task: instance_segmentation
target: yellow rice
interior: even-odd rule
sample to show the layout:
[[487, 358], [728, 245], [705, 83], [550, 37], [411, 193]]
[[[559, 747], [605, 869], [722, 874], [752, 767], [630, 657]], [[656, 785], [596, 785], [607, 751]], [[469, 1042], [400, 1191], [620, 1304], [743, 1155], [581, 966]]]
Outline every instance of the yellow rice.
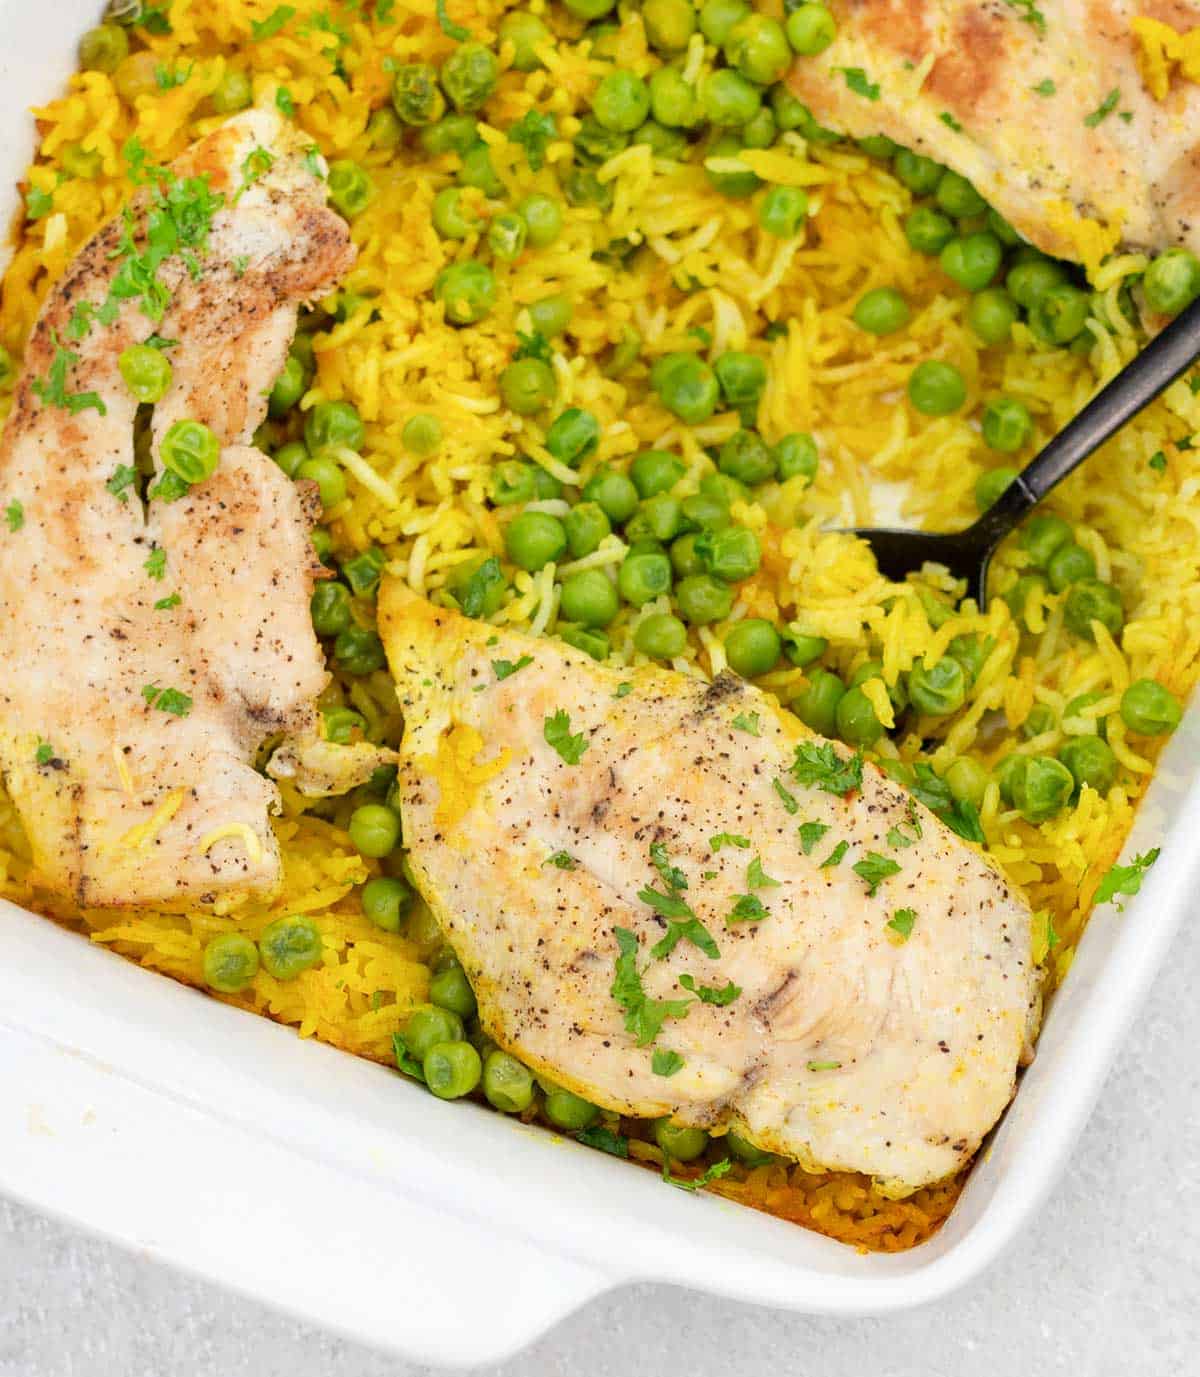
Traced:
[[[934, 632], [914, 591], [879, 578], [864, 547], [819, 529], [829, 518], [869, 521], [878, 491], [897, 491], [909, 520], [948, 529], [974, 516], [972, 490], [989, 457], [969, 416], [976, 401], [1002, 392], [1028, 403], [1042, 443], [1137, 351], [1138, 339], [1115, 305], [1123, 279], [1146, 265], [1136, 254], [1108, 260], [1095, 277], [1109, 309], [1091, 321], [1091, 355], [1042, 348], [1020, 324], [1010, 348], [983, 350], [963, 319], [967, 297], [906, 244], [901, 223], [912, 198], [887, 170], [849, 145], [807, 148], [797, 135], [745, 158], [765, 179], [807, 186], [814, 213], [805, 237], [783, 242], [758, 231], [754, 205], [714, 193], [699, 163], [670, 167], [635, 145], [606, 166], [614, 207], [567, 209], [565, 232], [552, 247], [497, 266], [500, 307], [472, 329], [448, 327], [430, 289], [447, 260], [472, 257], [477, 241], [441, 242], [429, 223], [434, 193], [452, 182], [457, 158], [374, 152], [365, 133], [368, 115], [386, 102], [391, 62], [442, 61], [452, 49], [427, 0], [397, 0], [387, 24], [356, 3], [333, 8], [338, 33], [304, 23], [326, 7], [292, 0], [298, 16], [275, 37], [252, 43], [249, 25], [273, 11], [273, 0], [173, 0], [170, 35], [147, 38], [153, 61], [135, 52], [124, 68], [195, 64], [184, 84], [122, 99], [106, 74], [77, 74], [64, 95], [38, 110], [40, 143], [27, 183], [55, 196], [52, 213], [23, 226], [0, 296], [0, 341], [19, 356], [43, 296], [87, 238], [128, 196], [120, 148], [133, 133], [160, 162], [218, 123], [203, 107], [231, 63], [252, 73], [255, 101], [270, 105], [280, 84], [293, 94], [299, 121], [329, 158], [352, 158], [370, 170], [375, 200], [352, 224], [360, 258], [343, 288], [371, 300], [316, 336], [317, 378], [302, 405], [346, 397], [367, 420], [367, 444], [331, 523], [338, 555], [382, 544], [393, 575], [432, 596], [473, 552], [502, 553], [502, 517], [485, 502], [493, 463], [524, 454], [576, 484], [547, 454], [538, 423], [505, 412], [494, 388], [528, 303], [562, 290], [573, 299], [572, 348], [555, 358], [562, 405], [585, 405], [603, 422], [602, 446], [582, 474], [651, 446], [679, 448], [695, 480], [712, 466], [704, 451], [738, 428], [728, 413], [691, 434], [662, 409], [647, 386], [648, 363], [708, 330], [712, 352], [749, 347], [770, 361], [758, 425], [769, 442], [798, 429], [816, 434], [823, 458], [815, 485], [777, 484], [734, 512], [762, 538], [764, 569], [742, 587], [731, 619], [765, 615], [828, 638], [838, 671], [881, 658], [888, 682], [962, 633], [983, 631], [996, 642], [963, 711], [950, 719], [933, 763], [971, 754], [989, 766], [1013, 748], [1051, 753], [1062, 741], [1058, 729], [1027, 743], [1015, 733], [1036, 701], [1060, 710], [1075, 695], [1099, 691], [1112, 706], [1129, 680], [1148, 675], [1186, 696], [1200, 667], [1200, 474], [1191, 452], [1165, 442], [1200, 430], [1200, 397], [1181, 381], [1055, 495], [1053, 505], [1125, 596], [1128, 620], [1119, 640], [1087, 644], [1064, 632], [1060, 595], [1027, 610], [1038, 635], [1021, 639], [1001, 599], [982, 616], [968, 607]], [[358, 856], [344, 830], [349, 804], [310, 806], [286, 790], [279, 833], [287, 879], [278, 901], [223, 915], [72, 911], [26, 885], [28, 850], [9, 801], [0, 797], [0, 893], [40, 909], [152, 969], [200, 985], [202, 948], [215, 932], [239, 930], [254, 938], [273, 916], [304, 911], [320, 921], [324, 962], [287, 985], [260, 971], [251, 989], [231, 1000], [361, 1055], [391, 1061], [391, 1036], [425, 995], [438, 936], [421, 906], [399, 937], [364, 920], [356, 890], [379, 866]], [[1052, 988], [1067, 972], [1098, 881], [1118, 853], [1153, 765], [1153, 743], [1128, 737], [1117, 714], [1107, 720], [1123, 776], [1105, 799], [1085, 787], [1078, 805], [1039, 827], [1025, 824], [990, 785], [981, 813], [992, 854], [1054, 926], [1041, 922], [1037, 944]], [[533, 0], [560, 36], [544, 72], [506, 71], [482, 132], [512, 200], [538, 189], [559, 195], [551, 169], [570, 158], [569, 140], [604, 64], [575, 42], [581, 25]], [[951, 1209], [958, 1181], [889, 1202], [862, 1177], [775, 1165], [725, 1176], [721, 1192], [862, 1247], [899, 1249], [924, 1240]], [[952, 417], [926, 420], [898, 402], [912, 366], [926, 357], [953, 361], [968, 381], [968, 406]], [[395, 739], [400, 719], [384, 673], [331, 686], [326, 705], [345, 701], [366, 715], [375, 739]], [[863, 291], [895, 285], [914, 303], [911, 328], [879, 340], [854, 328], [849, 315]], [[515, 594], [495, 620], [554, 631], [553, 575], [516, 575]], [[559, 120], [545, 170], [535, 174], [501, 131], [536, 103]], [[433, 458], [417, 460], [400, 443], [404, 422], [417, 411], [437, 416], [446, 438]], [[677, 669], [707, 675], [722, 669], [724, 625], [696, 632]], [[507, 0], [449, 0], [452, 16], [489, 42]], [[645, 74], [655, 66], [636, 13], [626, 19], [613, 48], [622, 65]], [[629, 325], [645, 338], [642, 362], [620, 379], [606, 378], [601, 365]], [[103, 157], [95, 180], [60, 179], [64, 149], [77, 143]], [[610, 630], [615, 656], [634, 664], [633, 627], [650, 609], [624, 612]], [[803, 671], [786, 667], [760, 681], [786, 703], [804, 685]], [[591, 256], [617, 237], [646, 246], [627, 268]], [[933, 722], [880, 749], [912, 760]], [[1025, 558], [1015, 549], [1000, 559], [1002, 587]], [[589, 562], [619, 562], [623, 548], [614, 537]], [[657, 1148], [635, 1140], [633, 1156], [656, 1160]], [[345, 77], [330, 72], [335, 45]], [[1163, 450], [1164, 473], [1147, 464]]]

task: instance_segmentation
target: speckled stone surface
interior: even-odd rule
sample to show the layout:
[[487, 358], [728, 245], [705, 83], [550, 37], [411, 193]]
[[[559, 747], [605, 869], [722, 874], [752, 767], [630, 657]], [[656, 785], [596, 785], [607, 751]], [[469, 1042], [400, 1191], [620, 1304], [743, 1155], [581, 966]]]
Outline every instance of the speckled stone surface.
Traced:
[[[660, 1377], [760, 1377], [764, 1374], [835, 1377], [1194, 1377], [1200, 1367], [1200, 921], [1182, 934], [1105, 1091], [1062, 1188], [1014, 1249], [981, 1282], [935, 1306], [886, 1320], [834, 1320], [783, 1314], [657, 1286], [630, 1287], [599, 1299], [493, 1373], [498, 1377]], [[0, 1201], [0, 1375], [6, 1377], [412, 1377], [437, 1371], [363, 1349], [93, 1239], [17, 1206]]]

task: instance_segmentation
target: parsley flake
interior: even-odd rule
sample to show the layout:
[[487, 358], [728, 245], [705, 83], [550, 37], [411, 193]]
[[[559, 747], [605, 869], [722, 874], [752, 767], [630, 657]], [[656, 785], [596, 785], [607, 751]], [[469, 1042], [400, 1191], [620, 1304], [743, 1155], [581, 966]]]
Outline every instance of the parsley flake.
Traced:
[[794, 796], [786, 788], [778, 778], [773, 781], [773, 788], [785, 809], [789, 814], [794, 815], [798, 812], [799, 806]]
[[880, 86], [876, 83], [872, 83], [864, 69], [857, 67], [836, 68], [843, 74], [846, 86], [854, 93], [873, 102], [880, 100]]
[[[1129, 866], [1114, 865], [1106, 872], [1095, 893], [1093, 903], [1097, 905], [1108, 902], [1118, 895], [1132, 897], [1139, 893], [1146, 873], [1159, 857], [1161, 849], [1156, 847], [1142, 855], [1137, 856]], [[1118, 911], [1124, 911], [1124, 905], [1117, 904]]]
[[736, 897], [734, 905], [726, 919], [727, 923], [760, 921], [769, 916], [768, 911], [757, 897], [751, 894], [743, 894]]
[[911, 935], [917, 916], [915, 910], [908, 908], [901, 908], [896, 911], [886, 925], [890, 932], [894, 934], [900, 943], [906, 942]]
[[264, 177], [274, 164], [275, 156], [264, 146], [256, 146], [244, 159], [241, 166], [242, 179], [234, 196], [235, 205], [243, 194]]
[[143, 686], [142, 695], [148, 706], [153, 707], [176, 716], [187, 717], [193, 705], [192, 697], [174, 688], [160, 688], [155, 684]]
[[251, 21], [251, 34], [254, 42], [260, 42], [279, 33], [294, 16], [296, 12], [294, 7], [287, 5], [279, 5], [264, 21]]
[[142, 566], [151, 579], [160, 580], [164, 577], [167, 557], [164, 547], [154, 547]]
[[1120, 88], [1113, 88], [1104, 99], [1098, 108], [1085, 118], [1083, 122], [1088, 128], [1095, 128], [1114, 110], [1120, 99]]
[[744, 836], [725, 832], [712, 835], [709, 839], [710, 849], [715, 853], [720, 851], [723, 846], [732, 846], [742, 849], [748, 849], [750, 845], [750, 840]]
[[756, 737], [760, 736], [760, 717], [758, 711], [747, 714], [740, 713], [734, 717], [732, 725], [735, 729], [740, 730]]
[[810, 855], [816, 845], [826, 834], [830, 830], [830, 826], [819, 822], [808, 822], [800, 825], [798, 831], [802, 852], [806, 855]]
[[900, 826], [893, 826], [887, 834], [887, 844], [894, 849], [906, 849], [915, 844], [917, 837], [911, 836]]
[[901, 868], [897, 862], [874, 851], [870, 851], [863, 860], [856, 862], [851, 868], [868, 886], [868, 896], [874, 896], [883, 880], [899, 872]]
[[625, 1014], [624, 1029], [634, 1036], [639, 1047], [653, 1042], [666, 1018], [685, 1018], [691, 1000], [657, 1000], [646, 995], [636, 964], [638, 940], [634, 933], [622, 927], [614, 927], [619, 953], [615, 962], [614, 977], [610, 990], [611, 995]]
[[524, 148], [528, 165], [532, 171], [538, 171], [545, 165], [545, 152], [548, 145], [557, 135], [555, 116], [531, 109], [508, 129], [508, 141]]
[[23, 505], [19, 500], [14, 499], [5, 507], [5, 520], [10, 533], [14, 533], [20, 530], [25, 524], [25, 515]]
[[471, 31], [452, 21], [449, 16], [447, 9], [447, 0], [436, 0], [436, 16], [443, 33], [448, 37], [458, 42], [467, 42], [471, 37]]
[[522, 656], [515, 662], [504, 659], [495, 660], [491, 662], [497, 681], [502, 681], [510, 677], [534, 662], [532, 656], [527, 654]]
[[701, 1002], [719, 1007], [726, 1007], [740, 996], [742, 989], [731, 981], [721, 988], [698, 984], [693, 976], [685, 973], [678, 978], [680, 986], [696, 995]]
[[393, 1052], [397, 1067], [401, 1072], [423, 1083], [425, 1079], [422, 1064], [410, 1053], [403, 1034], [395, 1031], [392, 1035]]
[[691, 1179], [676, 1177], [669, 1172], [666, 1158], [664, 1161], [662, 1177], [664, 1182], [692, 1192], [696, 1191], [727, 1174], [733, 1165], [729, 1158], [724, 1158], [708, 1167], [700, 1176]]
[[684, 1067], [684, 1059], [675, 1051], [664, 1049], [655, 1049], [652, 1055], [651, 1066], [653, 1074], [666, 1078], [671, 1077]]
[[747, 885], [749, 889], [780, 887], [781, 882], [766, 874], [759, 857], [755, 857], [750, 863], [747, 869]]
[[491, 593], [497, 584], [506, 584], [498, 559], [492, 556], [484, 560], [465, 582], [458, 594], [458, 606], [464, 615], [473, 619], [477, 619], [483, 616]]
[[551, 746], [567, 765], [577, 765], [588, 748], [589, 744], [582, 733], [572, 735], [570, 731], [570, 717], [566, 711], [561, 709], [544, 719], [543, 736], [547, 744]]
[[284, 86], [278, 86], [275, 93], [275, 107], [288, 118], [294, 117], [295, 111], [295, 102], [290, 90]]
[[169, 610], [179, 605], [182, 600], [180, 594], [176, 591], [165, 597], [158, 600], [154, 603], [154, 610], [157, 611]]
[[565, 849], [554, 852], [542, 865], [552, 865], [560, 870], [571, 871], [577, 869], [577, 862]]
[[52, 339], [56, 346], [56, 351], [45, 379], [34, 380], [30, 388], [44, 403], [67, 409], [73, 416], [87, 409], [95, 409], [102, 417], [108, 413], [105, 403], [95, 391], [72, 393], [66, 392], [66, 380], [68, 372], [79, 360], [78, 354], [61, 346], [57, 333], [52, 331]]
[[35, 752], [35, 763], [39, 766], [44, 766], [49, 764], [54, 758], [54, 750], [50, 743], [39, 738]]
[[857, 752], [848, 759], [840, 755], [831, 743], [802, 742], [797, 745], [791, 772], [799, 784], [840, 795], [861, 787], [862, 780], [863, 756]]
[[948, 787], [927, 763], [919, 762], [913, 766], [915, 781], [910, 790], [916, 799], [927, 807], [951, 830], [964, 839], [982, 845], [987, 841], [979, 819], [978, 810], [968, 801], [955, 799]]
[[1009, 7], [1020, 12], [1021, 21], [1030, 24], [1040, 36], [1044, 36], [1046, 29], [1046, 22], [1044, 14], [1038, 9], [1036, 0], [1003, 0]]
[[629, 1158], [628, 1138], [602, 1125], [597, 1125], [580, 1131], [575, 1136], [577, 1142], [620, 1158]]
[[53, 208], [53, 195], [35, 187], [31, 186], [25, 196], [26, 218], [30, 221], [35, 221], [45, 217]]
[[667, 886], [674, 891], [688, 888], [687, 878], [682, 870], [671, 864], [664, 844], [660, 842], [651, 843], [649, 852], [652, 863]]
[[1158, 473], [1164, 473], [1167, 468], [1167, 460], [1164, 452], [1159, 450], [1147, 460], [1149, 468]]
[[514, 351], [512, 357], [513, 362], [528, 358], [533, 358], [549, 363], [552, 357], [552, 351], [549, 341], [540, 331], [535, 330], [529, 334], [517, 332], [518, 347]]
[[686, 902], [676, 894], [665, 895], [647, 886], [638, 892], [638, 897], [667, 921], [667, 932], [651, 949], [650, 955], [657, 960], [663, 959], [672, 952], [681, 940], [686, 940], [714, 960], [719, 956], [719, 949], [709, 931]]
[[1056, 93], [1056, 84], [1051, 78], [1047, 78], [1030, 88], [1034, 92], [1042, 97], [1049, 97]]
[[820, 865], [819, 869], [834, 868], [839, 865], [849, 849], [849, 843], [845, 841], [840, 841]]
[[123, 464], [118, 464], [105, 485], [107, 491], [118, 498], [121, 503], [126, 503], [128, 499], [127, 491], [136, 479], [136, 470], [131, 466]]
[[944, 111], [939, 114], [939, 120], [956, 132], [962, 132], [963, 127], [950, 111]]
[[632, 692], [633, 687], [632, 683], [626, 681], [619, 684], [615, 692], [614, 697], [620, 699]]
[[840, 1069], [842, 1066], [842, 1062], [838, 1060], [811, 1060], [806, 1063], [807, 1070], [811, 1072], [819, 1072]]

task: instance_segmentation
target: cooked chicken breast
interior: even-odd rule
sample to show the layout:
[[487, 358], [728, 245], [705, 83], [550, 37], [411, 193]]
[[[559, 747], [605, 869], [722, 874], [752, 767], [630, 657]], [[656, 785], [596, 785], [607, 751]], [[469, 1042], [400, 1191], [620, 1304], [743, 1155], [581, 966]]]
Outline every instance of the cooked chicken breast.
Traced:
[[1144, 14], [1186, 31], [1200, 25], [1200, 6], [1193, 0], [1074, 0], [1042, 5], [1021, 0], [827, 0], [838, 21], [837, 39], [822, 55], [797, 59], [788, 81], [819, 122], [857, 137], [881, 133], [960, 172], [1028, 239], [1049, 254], [1086, 261], [1088, 254], [1076, 215], [1114, 228], [1126, 246], [1154, 252], [1176, 243], [1200, 251], [1200, 85], [1175, 80], [1159, 102], [1146, 90], [1130, 21]]
[[988, 862], [873, 766], [812, 735], [770, 698], [728, 674], [708, 684], [663, 670], [609, 670], [562, 645], [474, 622], [418, 599], [394, 580], [381, 593], [381, 628], [406, 720], [400, 772], [404, 829], [414, 876], [473, 982], [485, 1031], [540, 1072], [611, 1110], [737, 1132], [810, 1166], [869, 1172], [896, 1194], [944, 1178], [965, 1164], [1008, 1102], [1038, 997], [1028, 910]]
[[[146, 172], [129, 214], [101, 229], [48, 297], [32, 338], [0, 448], [0, 501], [10, 527], [0, 544], [0, 767], [29, 834], [39, 884], [88, 906], [232, 901], [277, 886], [281, 861], [268, 818], [278, 792], [251, 764], [268, 734], [314, 732], [314, 700], [328, 679], [307, 608], [316, 566], [310, 539], [316, 496], [249, 445], [291, 341], [299, 303], [326, 293], [354, 258], [344, 222], [326, 208], [321, 166], [276, 113], [252, 110], [193, 146], [163, 177]], [[215, 473], [174, 500], [140, 498], [133, 474], [136, 400], [117, 369], [121, 351], [152, 336], [164, 343], [174, 380], [154, 411], [151, 450], [161, 480], [160, 444], [171, 423], [188, 417], [210, 426], [223, 446]]]

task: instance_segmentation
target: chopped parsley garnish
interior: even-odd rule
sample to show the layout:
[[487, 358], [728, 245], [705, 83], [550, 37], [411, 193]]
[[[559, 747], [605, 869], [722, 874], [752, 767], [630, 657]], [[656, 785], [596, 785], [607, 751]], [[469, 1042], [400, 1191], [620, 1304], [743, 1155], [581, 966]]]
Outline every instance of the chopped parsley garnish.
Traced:
[[811, 1060], [806, 1063], [807, 1070], [811, 1072], [819, 1072], [840, 1069], [842, 1065], [841, 1061], [835, 1060]]
[[901, 908], [894, 913], [886, 926], [897, 938], [901, 942], [906, 942], [912, 933], [917, 916], [915, 910], [908, 908]]
[[155, 547], [150, 553], [142, 566], [151, 579], [160, 580], [164, 577], [167, 557], [165, 547]]
[[835, 868], [839, 865], [849, 849], [849, 842], [840, 840], [818, 868]]
[[803, 854], [810, 855], [816, 845], [830, 829], [829, 825], [818, 822], [808, 822], [800, 825], [798, 830], [801, 847]]
[[446, 36], [458, 42], [467, 42], [471, 37], [471, 31], [451, 20], [447, 10], [447, 0], [436, 0], [436, 15], [439, 25]]
[[187, 717], [193, 705], [193, 699], [188, 695], [173, 688], [160, 688], [156, 685], [151, 684], [143, 687], [142, 695], [149, 706], [180, 717]]
[[1087, 127], [1094, 128], [1100, 124], [1114, 110], [1120, 99], [1120, 88], [1113, 88], [1104, 99], [1096, 110], [1084, 118], [1084, 122]]
[[165, 470], [156, 483], [147, 489], [146, 498], [168, 502], [173, 502], [185, 496], [190, 490], [190, 485], [171, 470]]
[[401, 1072], [422, 1082], [425, 1080], [422, 1064], [413, 1056], [409, 1050], [403, 1034], [395, 1031], [392, 1035], [393, 1052], [397, 1067]]
[[610, 992], [625, 1015], [624, 1029], [634, 1036], [639, 1047], [653, 1042], [666, 1018], [685, 1018], [691, 1000], [657, 1000], [646, 995], [636, 964], [638, 941], [634, 933], [625, 928], [615, 927], [614, 932], [619, 950]]
[[[1093, 902], [1097, 905], [1113, 900], [1117, 895], [1132, 897], [1139, 893], [1146, 873], [1159, 857], [1161, 848], [1156, 848], [1136, 857], [1129, 866], [1113, 865], [1102, 879], [1095, 893]], [[1124, 905], [1117, 904], [1118, 911], [1124, 911]]]
[[251, 31], [253, 41], [260, 42], [279, 33], [294, 16], [296, 12], [294, 7], [287, 5], [276, 6], [274, 11], [263, 21], [251, 21]]
[[184, 70], [177, 66], [173, 69], [167, 67], [163, 64], [156, 65], [154, 69], [155, 82], [159, 90], [166, 91], [185, 84], [191, 75], [195, 64], [191, 63]]
[[667, 932], [652, 948], [650, 955], [658, 961], [671, 953], [681, 940], [687, 940], [712, 959], [719, 957], [719, 949], [709, 931], [686, 902], [676, 894], [665, 894], [648, 887], [638, 891], [638, 897], [667, 921]]
[[793, 816], [798, 812], [799, 806], [794, 796], [790, 793], [779, 779], [774, 779], [773, 788], [787, 812]]
[[916, 799], [930, 809], [945, 825], [962, 838], [981, 845], [985, 844], [986, 838], [980, 823], [977, 809], [968, 801], [955, 799], [945, 783], [928, 764], [921, 762], [914, 765], [915, 781], [911, 790]]
[[1151, 469], [1160, 474], [1166, 471], [1167, 467], [1167, 460], [1164, 452], [1159, 449], [1148, 461], [1148, 465]]
[[959, 121], [948, 111], [942, 111], [939, 116], [940, 121], [956, 132], [962, 132], [963, 127]]
[[732, 846], [742, 849], [748, 849], [750, 845], [750, 839], [740, 835], [724, 832], [713, 835], [709, 839], [709, 846], [714, 853], [718, 852], [725, 846]]
[[569, 714], [561, 709], [544, 719], [543, 735], [546, 743], [552, 747], [566, 764], [577, 765], [587, 749], [589, 744], [582, 733], [571, 735]]
[[667, 886], [674, 891], [688, 888], [687, 879], [683, 871], [670, 863], [669, 857], [664, 844], [660, 842], [651, 843], [649, 852], [652, 863]]
[[173, 32], [168, 15], [168, 3], [159, 5], [145, 4], [141, 11], [139, 16], [134, 22], [134, 26], [144, 28], [147, 33], [157, 36], [164, 36]]
[[628, 1138], [602, 1125], [597, 1125], [580, 1131], [575, 1136], [577, 1142], [621, 1158], [629, 1158]]
[[906, 849], [915, 844], [917, 837], [909, 835], [902, 826], [896, 826], [891, 828], [887, 834], [887, 844], [894, 849]]
[[40, 766], [48, 765], [54, 759], [54, 750], [50, 743], [44, 740], [39, 739], [35, 752], [35, 763]]
[[266, 147], [256, 146], [245, 158], [241, 166], [242, 179], [234, 198], [235, 204], [245, 192], [265, 176], [274, 164], [275, 157]]
[[557, 135], [557, 126], [553, 115], [531, 109], [508, 129], [508, 141], [524, 148], [528, 165], [532, 171], [539, 171], [545, 164], [545, 151], [548, 145]]
[[128, 499], [127, 491], [132, 485], [136, 478], [136, 470], [131, 466], [123, 464], [118, 464], [105, 485], [107, 491], [118, 498], [119, 502], [126, 503]]
[[119, 312], [118, 303], [114, 300], [106, 300], [100, 307], [89, 301], [76, 301], [66, 327], [67, 337], [76, 341], [81, 340], [87, 335], [94, 321], [107, 326], [113, 324]]
[[22, 528], [25, 522], [25, 515], [23, 505], [19, 500], [13, 499], [5, 508], [5, 520], [10, 533], [15, 533]]
[[734, 717], [732, 724], [735, 729], [743, 731], [756, 737], [760, 735], [760, 717], [758, 712], [753, 712], [746, 714], [740, 713]]
[[1036, 0], [1003, 0], [1009, 7], [1020, 12], [1021, 21], [1031, 25], [1039, 35], [1044, 36], [1046, 29], [1046, 22], [1044, 14], [1038, 9]]
[[154, 610], [157, 611], [169, 610], [179, 605], [182, 600], [179, 592], [174, 592], [169, 595], [154, 602]]
[[734, 905], [726, 919], [727, 923], [742, 922], [758, 922], [769, 916], [768, 911], [757, 897], [751, 894], [744, 894], [736, 897]]
[[727, 1174], [732, 1165], [730, 1158], [724, 1158], [708, 1167], [699, 1177], [692, 1179], [675, 1177], [670, 1172], [665, 1158], [662, 1175], [663, 1181], [683, 1189], [694, 1192], [713, 1181]]
[[295, 102], [290, 90], [284, 86], [278, 86], [275, 93], [275, 104], [277, 109], [287, 117], [292, 118], [295, 113]]
[[831, 743], [802, 742], [797, 745], [791, 773], [798, 783], [840, 795], [861, 787], [862, 780], [863, 756], [857, 752], [847, 759], [841, 756]]
[[374, 11], [376, 22], [383, 24], [395, 23], [393, 15], [395, 0], [376, 0]]
[[497, 680], [502, 681], [517, 673], [522, 669], [533, 663], [533, 657], [527, 654], [521, 656], [517, 661], [513, 662], [506, 659], [501, 659], [490, 661]]
[[26, 218], [32, 222], [45, 217], [53, 208], [53, 195], [31, 186], [25, 196]]
[[780, 887], [781, 882], [766, 874], [759, 857], [755, 857], [750, 863], [747, 869], [747, 885], [749, 889], [754, 889], [774, 887]]
[[554, 852], [542, 865], [552, 865], [560, 870], [571, 871], [577, 869], [577, 862], [565, 849]]
[[883, 881], [902, 870], [897, 862], [870, 850], [864, 859], [853, 864], [852, 869], [868, 886], [868, 896], [874, 896]]
[[624, 697], [631, 693], [633, 688], [632, 683], [626, 681], [619, 684], [615, 692], [614, 696], [619, 699]]
[[666, 1078], [671, 1077], [684, 1067], [684, 1060], [679, 1054], [671, 1050], [663, 1049], [655, 1049], [652, 1056], [651, 1066], [653, 1074]]
[[313, 143], [304, 149], [304, 165], [307, 172], [315, 178], [323, 179], [324, 175], [321, 165], [321, 158], [320, 149]]
[[518, 345], [512, 356], [513, 362], [527, 358], [534, 358], [548, 363], [552, 357], [552, 351], [549, 341], [540, 331], [536, 330], [529, 334], [517, 332]]
[[476, 619], [483, 615], [491, 591], [496, 584], [506, 584], [498, 559], [492, 556], [482, 562], [466, 581], [458, 595], [459, 606], [464, 615]]
[[1056, 93], [1056, 84], [1051, 78], [1046, 78], [1030, 89], [1040, 96], [1044, 97], [1048, 97]]
[[853, 93], [873, 102], [880, 99], [880, 86], [876, 83], [872, 83], [864, 69], [857, 67], [848, 67], [839, 69], [843, 75], [846, 85]]
[[88, 409], [95, 409], [102, 417], [107, 414], [106, 405], [96, 391], [66, 393], [66, 380], [68, 372], [79, 360], [78, 354], [61, 346], [57, 332], [52, 332], [52, 339], [56, 346], [56, 352], [45, 379], [37, 379], [31, 384], [32, 390], [44, 403], [67, 409], [73, 415]]
[[685, 973], [679, 977], [679, 985], [697, 996], [700, 1002], [720, 1007], [727, 1006], [740, 996], [742, 989], [730, 981], [722, 988], [698, 984], [693, 976]]

